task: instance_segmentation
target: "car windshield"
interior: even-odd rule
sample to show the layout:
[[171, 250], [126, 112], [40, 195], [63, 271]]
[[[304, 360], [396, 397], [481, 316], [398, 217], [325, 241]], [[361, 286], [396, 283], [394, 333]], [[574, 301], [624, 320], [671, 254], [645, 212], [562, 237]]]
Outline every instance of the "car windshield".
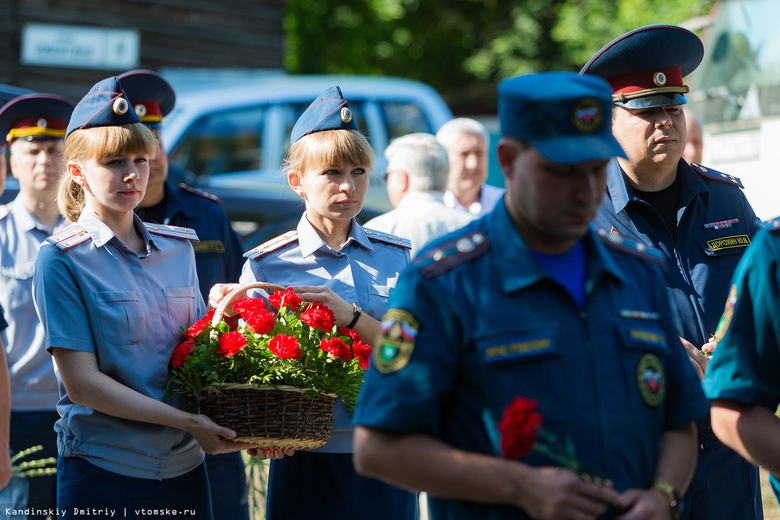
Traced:
[[720, 2], [714, 25], [707, 29], [703, 35], [706, 51], [702, 63], [690, 80], [692, 91], [688, 97], [692, 109], [705, 124], [755, 120], [768, 116], [780, 114], [780, 33], [777, 29], [777, 21], [780, 17], [780, 3], [776, 0], [738, 0]]

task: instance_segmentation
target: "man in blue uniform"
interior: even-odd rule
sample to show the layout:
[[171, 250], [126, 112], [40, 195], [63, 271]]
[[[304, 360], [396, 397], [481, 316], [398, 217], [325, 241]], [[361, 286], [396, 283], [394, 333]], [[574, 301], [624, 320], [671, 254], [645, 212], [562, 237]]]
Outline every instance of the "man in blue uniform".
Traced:
[[[545, 73], [509, 79], [499, 85], [499, 113], [502, 137], [496, 153], [508, 186], [506, 196], [489, 215], [429, 245], [402, 275], [381, 326], [356, 414], [355, 461], [358, 471], [406, 488], [428, 491], [434, 516], [453, 519], [601, 518], [608, 512], [628, 511], [637, 518], [660, 518], [675, 512], [678, 493], [686, 489], [696, 460], [694, 420], [707, 415], [708, 404], [671, 324], [670, 309], [655, 257], [617, 237], [599, 236], [590, 226], [604, 194], [608, 158], [624, 154], [611, 134], [611, 92], [604, 80], [567, 73]], [[506, 408], [517, 396], [536, 400], [547, 433], [566, 439], [581, 467], [579, 474], [537, 450], [517, 461], [500, 458], [498, 425]]]
[[780, 473], [780, 420], [774, 415], [780, 403], [780, 323], [776, 312], [780, 305], [779, 281], [780, 277], [780, 224], [756, 235], [754, 242], [742, 258], [735, 272], [723, 315], [716, 334], [718, 345], [704, 382], [706, 394], [713, 400], [712, 417], [713, 429], [721, 440], [748, 460], [764, 467], [771, 473], [770, 482], [776, 496], [780, 501], [780, 486], [776, 478]]
[[[711, 352], [715, 345], [711, 342], [727, 296], [729, 280], [742, 254], [759, 228], [759, 221], [743, 193], [739, 179], [682, 159], [687, 137], [683, 107], [688, 89], [682, 79], [695, 70], [703, 57], [703, 44], [695, 34], [679, 26], [655, 25], [636, 29], [607, 44], [583, 67], [581, 74], [600, 76], [612, 85], [615, 109], [612, 123], [614, 135], [627, 155], [611, 163], [607, 181], [607, 193], [595, 224], [614, 234], [642, 244], [666, 257], [665, 283], [671, 295], [678, 332], [700, 377], [704, 376], [708, 360], [701, 352]], [[684, 517], [692, 519], [722, 518], [750, 520], [763, 518], [758, 470], [716, 439], [706, 419], [699, 424], [699, 462], [686, 502]]]
[[[59, 397], [56, 378], [51, 359], [45, 349], [45, 333], [34, 307], [32, 287], [34, 265], [41, 243], [65, 223], [55, 203], [59, 179], [65, 170], [63, 155], [65, 130], [74, 105], [70, 100], [52, 94], [29, 94], [18, 97], [4, 105], [0, 112], [0, 139], [9, 143], [11, 172], [19, 183], [19, 192], [16, 198], [6, 206], [0, 206], [0, 306], [4, 311], [8, 326], [2, 334], [11, 381], [11, 413], [10, 440], [12, 451], [17, 452], [35, 445], [44, 445], [44, 450], [36, 455], [43, 457], [57, 457], [57, 449], [53, 425], [60, 418], [55, 408]], [[28, 519], [46, 518], [46, 514], [35, 514], [56, 506], [56, 477], [49, 476], [32, 479], [28, 482], [30, 500], [23, 506], [35, 509]]]
[[[193, 244], [200, 289], [205, 302], [212, 286], [218, 283], [237, 282], [240, 276], [243, 264], [243, 250], [217, 198], [184, 185], [172, 186], [167, 182], [169, 163], [160, 140], [160, 151], [156, 159], [151, 161], [149, 179], [146, 193], [137, 211], [140, 217], [147, 222], [186, 227], [194, 229], [199, 237], [199, 243]], [[205, 455], [212, 495], [212, 503], [215, 520], [248, 520], [247, 484], [244, 466], [240, 451], [217, 455]], [[123, 88], [140, 119], [161, 139], [161, 124], [164, 116], [172, 110], [175, 103], [175, 94], [169, 83], [156, 72], [145, 70], [134, 70], [118, 76]]]

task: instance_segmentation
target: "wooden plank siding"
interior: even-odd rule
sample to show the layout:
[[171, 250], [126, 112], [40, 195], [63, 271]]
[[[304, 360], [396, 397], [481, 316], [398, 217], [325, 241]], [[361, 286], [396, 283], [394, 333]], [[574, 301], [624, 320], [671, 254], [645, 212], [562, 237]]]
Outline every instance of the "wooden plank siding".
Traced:
[[230, 68], [245, 69], [283, 69], [283, 32], [284, 0], [235, 0], [228, 2], [208, 0], [0, 0], [0, 82], [63, 95], [74, 100], [80, 99], [96, 81], [125, 70], [69, 68], [20, 65], [21, 32], [25, 24], [32, 23], [138, 30], [140, 34], [140, 68], [158, 70], [162, 67]]

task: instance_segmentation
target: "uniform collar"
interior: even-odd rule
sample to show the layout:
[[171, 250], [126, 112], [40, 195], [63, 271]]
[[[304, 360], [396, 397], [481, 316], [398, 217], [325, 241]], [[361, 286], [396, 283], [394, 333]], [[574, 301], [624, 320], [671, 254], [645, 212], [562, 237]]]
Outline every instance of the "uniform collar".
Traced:
[[[84, 211], [79, 218], [78, 223], [87, 231], [96, 247], [101, 247], [105, 245], [112, 239], [116, 237], [115, 233], [104, 223], [99, 219], [93, 215]], [[159, 251], [159, 247], [149, 233], [146, 227], [138, 216], [133, 213], [134, 225], [135, 229], [141, 233], [148, 253], [152, 245]]]
[[[497, 271], [503, 291], [509, 293], [526, 288], [549, 276], [547, 272], [534, 260], [530, 250], [513, 225], [504, 203], [496, 204], [494, 211], [486, 217], [489, 221], [487, 226], [490, 243], [501, 245], [492, 247], [497, 266], [501, 266]], [[631, 282], [629, 278], [621, 269], [605, 246], [597, 236], [591, 227], [583, 239], [585, 248], [587, 276], [587, 290], [591, 287], [593, 281], [605, 274], [609, 274], [627, 283]]]
[[[636, 194], [619, 165], [617, 159], [612, 159], [608, 165], [607, 186], [607, 191], [612, 201], [614, 213], [617, 214], [623, 211], [628, 203], [633, 200], [637, 200]], [[682, 182], [681, 191], [681, 200], [689, 201], [694, 194], [700, 194], [705, 200], [708, 199], [709, 190], [701, 180], [684, 160], [680, 158], [677, 168], [677, 176], [681, 178]]]
[[10, 208], [10, 212], [14, 219], [18, 224], [19, 229], [28, 232], [35, 229], [44, 232], [48, 235], [52, 234], [63, 226], [64, 219], [60, 218], [58, 225], [53, 230], [46, 227], [37, 220], [27, 209], [22, 202], [20, 198], [17, 198], [8, 204]]
[[[297, 227], [299, 248], [302, 256], [306, 257], [312, 254], [319, 249], [331, 250], [317, 232], [308, 220], [304, 211]], [[349, 236], [342, 249], [342, 251], [349, 247], [353, 242], [371, 251], [375, 250], [363, 229], [353, 217]]]

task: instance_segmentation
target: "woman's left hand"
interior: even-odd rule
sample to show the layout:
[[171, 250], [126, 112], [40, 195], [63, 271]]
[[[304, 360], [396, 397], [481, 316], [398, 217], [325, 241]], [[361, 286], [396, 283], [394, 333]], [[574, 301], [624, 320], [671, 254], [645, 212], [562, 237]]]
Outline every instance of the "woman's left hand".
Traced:
[[337, 326], [341, 327], [345, 326], [351, 322], [353, 318], [353, 310], [352, 303], [346, 301], [342, 298], [334, 293], [331, 289], [326, 286], [291, 286], [290, 288], [305, 301], [321, 303], [326, 305], [333, 311], [336, 321]]

